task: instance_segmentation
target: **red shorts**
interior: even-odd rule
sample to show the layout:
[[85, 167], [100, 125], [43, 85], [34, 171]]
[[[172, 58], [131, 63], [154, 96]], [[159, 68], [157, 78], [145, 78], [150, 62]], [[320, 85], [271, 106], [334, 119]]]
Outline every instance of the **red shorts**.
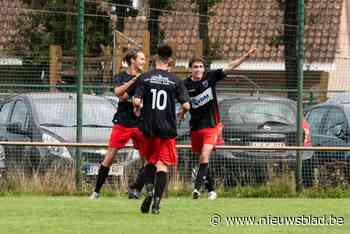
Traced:
[[213, 145], [215, 150], [215, 145], [223, 145], [224, 143], [222, 136], [222, 132], [223, 126], [222, 124], [218, 124], [216, 127], [212, 128], [206, 128], [194, 131], [191, 132], [191, 137], [192, 151], [199, 154], [201, 153], [203, 145], [206, 144]]
[[175, 165], [177, 160], [176, 149], [176, 138], [172, 138], [164, 139], [157, 137], [148, 137], [150, 138], [145, 137], [144, 146], [144, 157], [148, 163], [155, 164], [159, 161], [160, 161], [167, 165]]
[[112, 130], [109, 141], [109, 147], [119, 149], [124, 148], [127, 143], [131, 140], [132, 140], [134, 148], [139, 150], [142, 157], [144, 155], [143, 151], [143, 147], [144, 137], [141, 131], [137, 128], [133, 128], [127, 127], [117, 124], [112, 127]]

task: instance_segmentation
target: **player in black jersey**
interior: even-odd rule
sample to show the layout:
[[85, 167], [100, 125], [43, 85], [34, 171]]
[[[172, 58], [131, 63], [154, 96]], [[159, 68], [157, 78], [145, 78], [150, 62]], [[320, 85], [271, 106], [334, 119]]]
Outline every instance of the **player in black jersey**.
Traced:
[[140, 108], [143, 104], [141, 111], [141, 119], [140, 128], [145, 137], [144, 146], [145, 159], [150, 163], [156, 165], [157, 170], [153, 187], [153, 181], [148, 181], [145, 186], [148, 194], [141, 206], [141, 213], [148, 213], [153, 199], [152, 209], [152, 213], [159, 215], [160, 203], [167, 181], [168, 166], [176, 165], [176, 113], [175, 104], [176, 100], [182, 104], [182, 109], [179, 117], [183, 118], [184, 114], [188, 111], [190, 107], [188, 94], [183, 81], [168, 72], [169, 65], [171, 61], [172, 49], [167, 45], [163, 45], [159, 47], [155, 70], [143, 74], [139, 79], [135, 93], [134, 104], [136, 108]]
[[[137, 116], [133, 112], [134, 108], [131, 99], [135, 91], [136, 83], [135, 83], [143, 69], [145, 62], [145, 57], [143, 53], [140, 49], [132, 49], [126, 54], [125, 59], [128, 65], [127, 71], [119, 74], [114, 77], [113, 82], [115, 86], [114, 92], [119, 99], [118, 105], [118, 109], [113, 118], [113, 123], [114, 123], [110, 137], [108, 151], [105, 156], [103, 161], [100, 166], [94, 192], [91, 194], [90, 199], [98, 199], [100, 190], [108, 175], [110, 167], [112, 164], [113, 160], [117, 154], [118, 150], [124, 147], [131, 138], [135, 147], [133, 148], [139, 149], [141, 157], [143, 155], [142, 148], [143, 140], [144, 140], [142, 132], [139, 130], [138, 125], [139, 121]], [[151, 171], [155, 171], [154, 165], [149, 165]], [[141, 190], [143, 185], [142, 182], [139, 182], [139, 190]]]
[[185, 80], [185, 85], [189, 93], [191, 100], [191, 108], [190, 112], [191, 116], [190, 125], [191, 133], [192, 151], [199, 155], [199, 170], [196, 179], [194, 189], [192, 193], [193, 199], [197, 199], [200, 194], [200, 190], [205, 180], [208, 191], [208, 200], [216, 200], [217, 195], [214, 189], [214, 182], [210, 175], [208, 166], [210, 154], [217, 144], [224, 144], [221, 137], [222, 125], [220, 121], [216, 92], [216, 83], [225, 78], [226, 73], [236, 68], [248, 58], [251, 54], [255, 52], [255, 48], [252, 49], [240, 58], [229, 63], [224, 68], [205, 73], [205, 61], [201, 58], [195, 58], [191, 59], [189, 66], [191, 70], [191, 76]]

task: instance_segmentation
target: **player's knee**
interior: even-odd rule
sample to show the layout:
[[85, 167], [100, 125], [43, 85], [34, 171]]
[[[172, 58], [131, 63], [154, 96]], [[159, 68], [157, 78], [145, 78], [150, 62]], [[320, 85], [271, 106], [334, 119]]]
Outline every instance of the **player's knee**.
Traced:
[[111, 166], [114, 159], [118, 151], [117, 149], [113, 148], [109, 148], [106, 154], [102, 163], [102, 165], [106, 167], [110, 167]]
[[207, 163], [209, 162], [209, 158], [211, 153], [213, 149], [213, 145], [209, 144], [204, 144], [202, 148], [201, 154], [200, 157], [200, 163]]
[[168, 172], [168, 168], [167, 165], [160, 161], [158, 161], [156, 165], [157, 171], [158, 172], [163, 171], [164, 172]]

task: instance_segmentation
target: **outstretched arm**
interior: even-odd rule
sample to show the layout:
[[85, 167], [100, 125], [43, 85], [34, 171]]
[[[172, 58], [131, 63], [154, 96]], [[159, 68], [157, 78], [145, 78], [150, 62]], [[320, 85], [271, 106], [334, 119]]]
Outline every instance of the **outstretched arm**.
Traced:
[[252, 48], [245, 54], [241, 57], [237, 59], [230, 62], [224, 66], [223, 71], [225, 73], [227, 73], [233, 70], [243, 63], [243, 62], [249, 58], [251, 54], [253, 54], [256, 50], [256, 48]]

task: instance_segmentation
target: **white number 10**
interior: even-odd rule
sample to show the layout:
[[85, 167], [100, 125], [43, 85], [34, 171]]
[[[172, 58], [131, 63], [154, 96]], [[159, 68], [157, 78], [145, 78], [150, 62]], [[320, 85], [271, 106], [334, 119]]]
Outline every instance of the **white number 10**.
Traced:
[[152, 97], [152, 109], [158, 108], [156, 109], [160, 110], [164, 110], [166, 108], [167, 104], [167, 93], [163, 90], [158, 90], [158, 92], [157, 93], [157, 89], [151, 89]]

